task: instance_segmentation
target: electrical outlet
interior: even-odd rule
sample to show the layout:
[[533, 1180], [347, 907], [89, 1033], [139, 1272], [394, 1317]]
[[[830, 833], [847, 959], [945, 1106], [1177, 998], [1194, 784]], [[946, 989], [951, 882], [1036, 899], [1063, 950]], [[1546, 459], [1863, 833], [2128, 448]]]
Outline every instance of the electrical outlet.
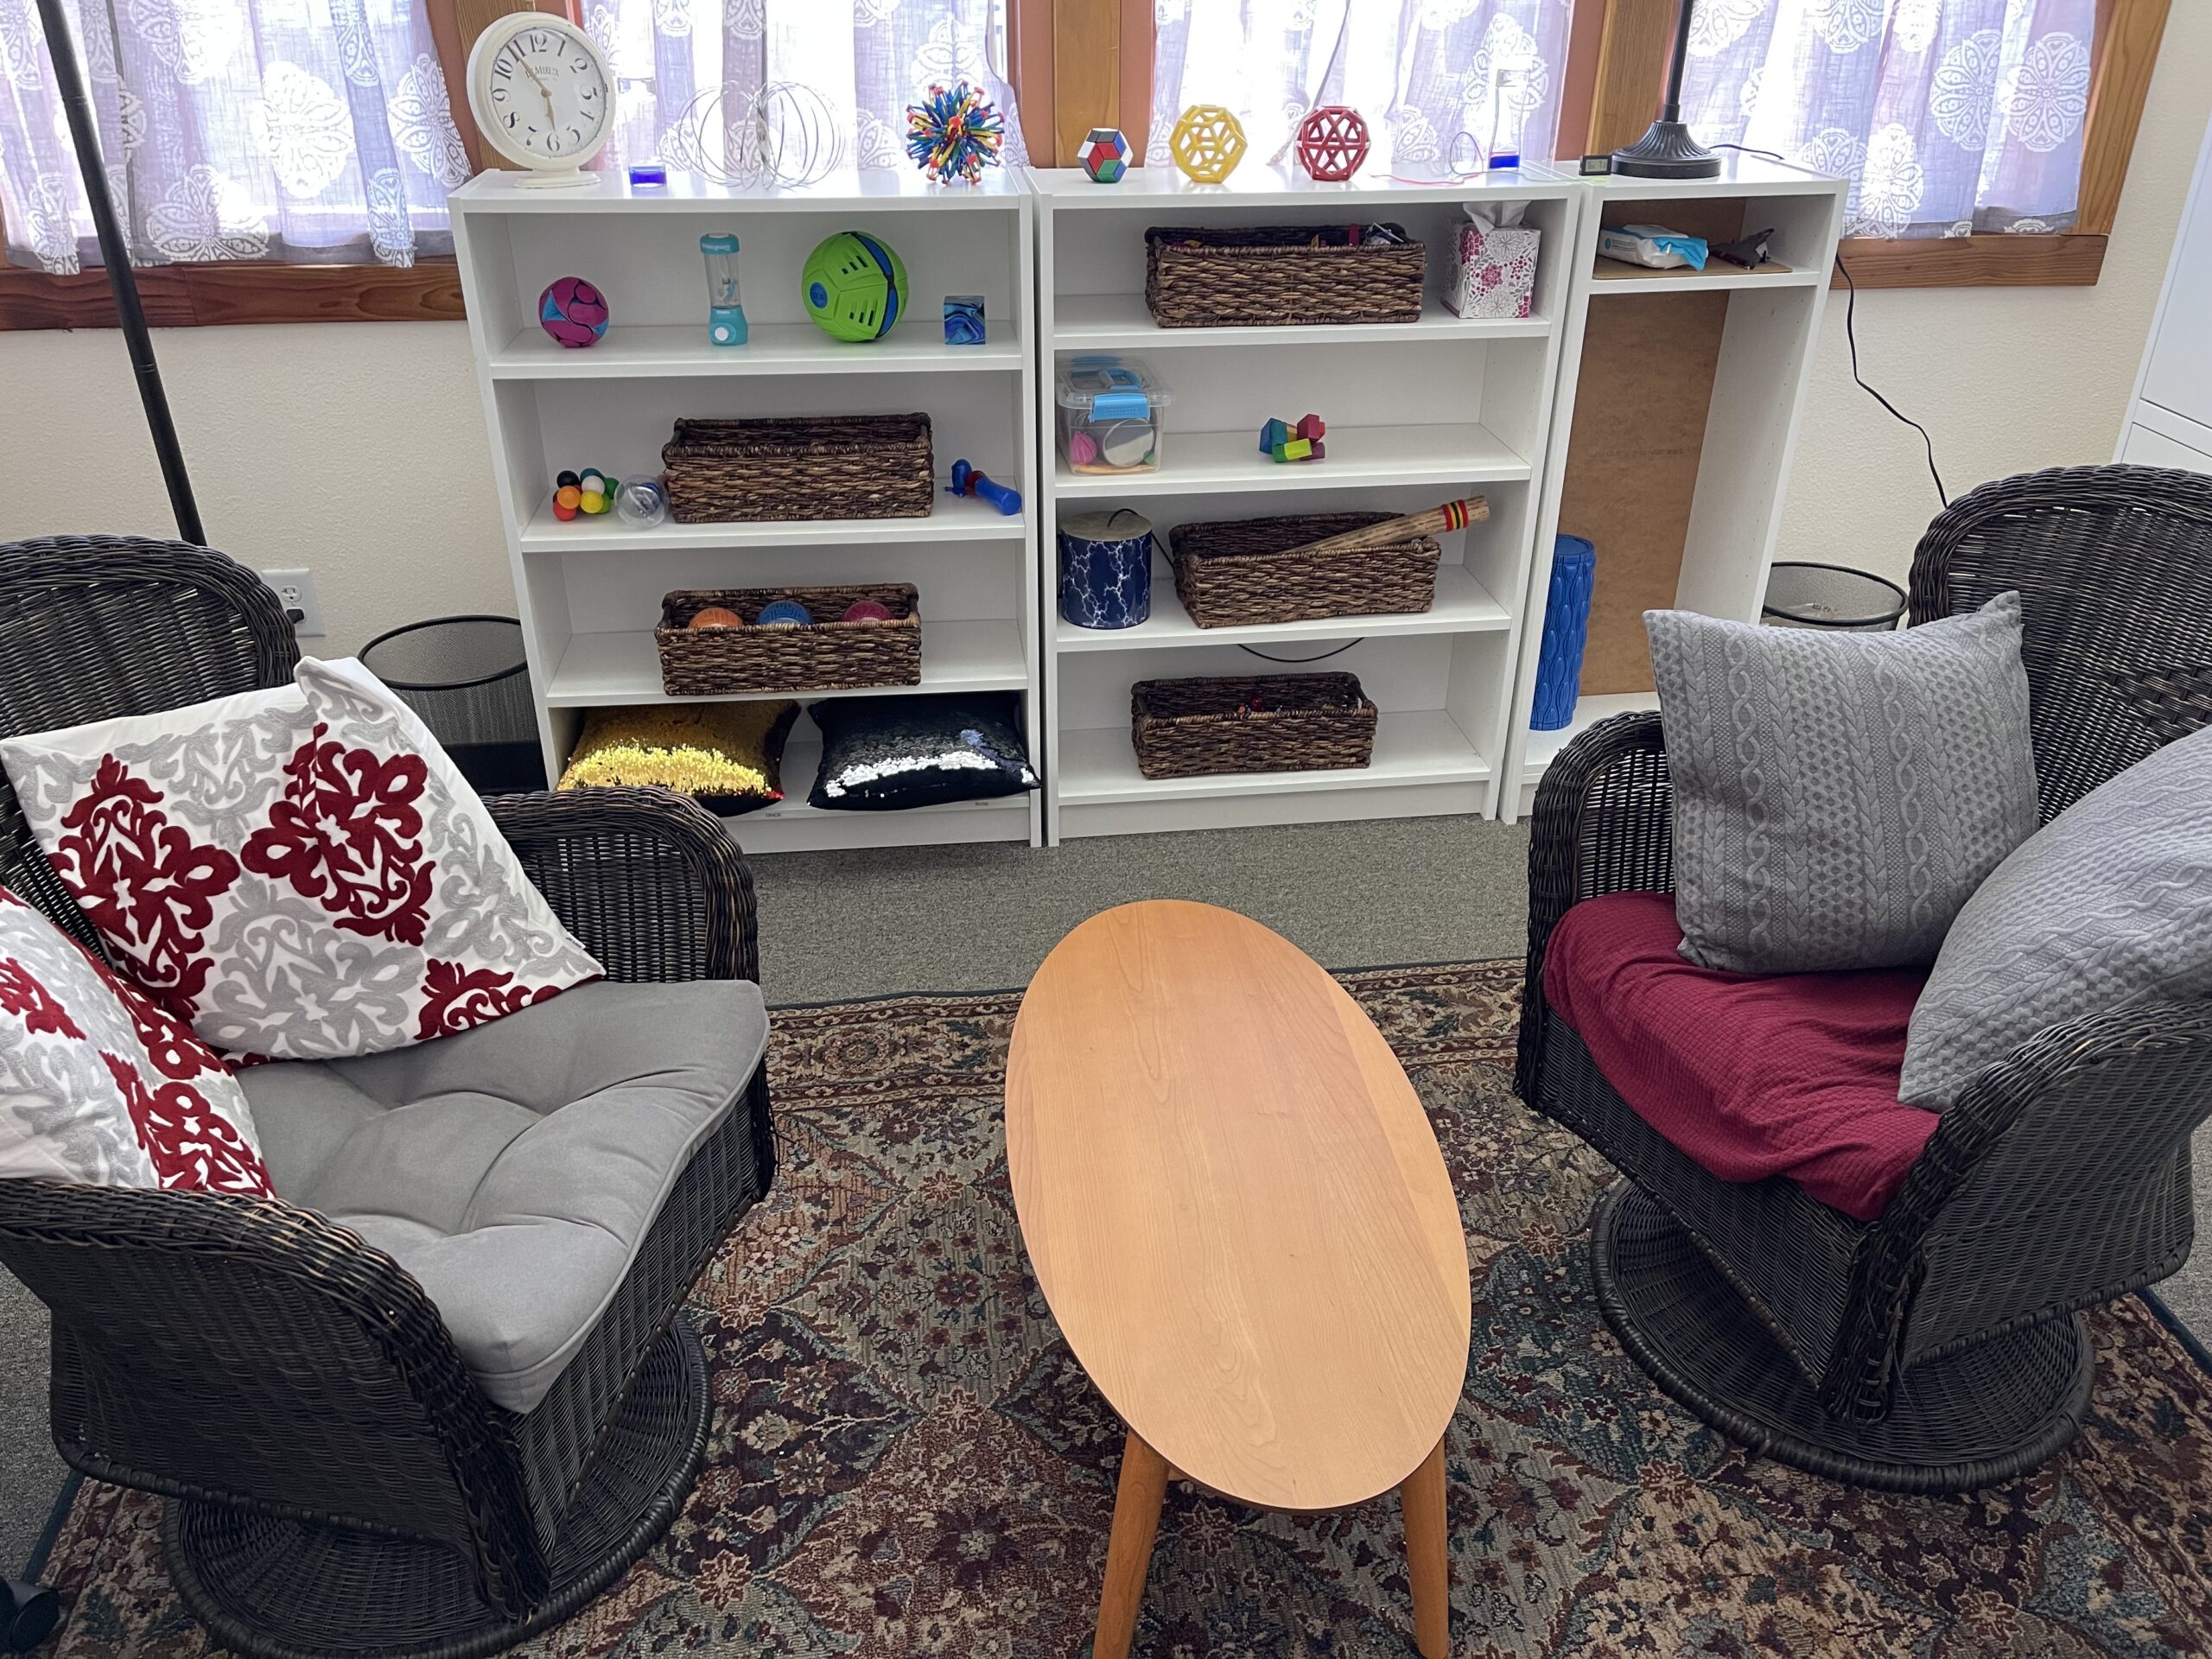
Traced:
[[267, 570], [261, 573], [268, 585], [276, 593], [294, 624], [296, 637], [323, 636], [326, 632], [312, 571], [303, 569]]

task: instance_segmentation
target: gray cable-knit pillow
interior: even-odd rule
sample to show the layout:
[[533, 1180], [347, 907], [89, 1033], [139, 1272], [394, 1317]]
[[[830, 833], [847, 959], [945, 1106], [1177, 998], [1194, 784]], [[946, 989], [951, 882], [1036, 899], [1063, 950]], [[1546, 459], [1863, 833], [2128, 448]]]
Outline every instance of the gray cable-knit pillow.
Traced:
[[1943, 619], [1899, 632], [1865, 633], [1756, 626], [1673, 610], [1645, 613], [1674, 791], [1674, 860], [1682, 956], [1700, 966], [1753, 973], [1847, 969], [1929, 963], [1954, 918], [1987, 874], [2037, 829], [2037, 808], [2018, 594], [2004, 593], [1971, 615]]
[[2075, 802], [2007, 858], [1963, 907], [1946, 939], [1910, 1021], [1899, 1090], [1902, 1101], [1941, 1110], [1981, 1070], [2050, 1024], [2151, 1000], [2193, 999], [2212, 995], [2212, 728], [2171, 743]]

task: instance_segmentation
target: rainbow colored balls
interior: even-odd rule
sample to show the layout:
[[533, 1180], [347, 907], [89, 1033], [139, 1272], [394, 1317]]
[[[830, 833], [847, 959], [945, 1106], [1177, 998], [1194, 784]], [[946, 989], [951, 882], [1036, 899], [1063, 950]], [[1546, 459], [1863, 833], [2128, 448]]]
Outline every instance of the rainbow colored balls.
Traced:
[[604, 296], [593, 284], [579, 277], [566, 276], [556, 279], [542, 291], [538, 303], [538, 318], [545, 332], [563, 347], [580, 348], [592, 346], [605, 334], [611, 315]]

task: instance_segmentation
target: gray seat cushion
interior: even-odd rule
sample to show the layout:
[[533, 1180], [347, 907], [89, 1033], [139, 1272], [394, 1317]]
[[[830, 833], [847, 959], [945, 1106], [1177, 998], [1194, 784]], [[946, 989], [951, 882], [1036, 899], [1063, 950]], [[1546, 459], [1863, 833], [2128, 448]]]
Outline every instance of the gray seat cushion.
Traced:
[[702, 981], [676, 984], [590, 983], [474, 1030], [362, 1058], [252, 1066], [240, 1075], [278, 1196], [329, 1217], [393, 1256], [430, 1295], [465, 1362], [493, 1402], [521, 1413], [538, 1403], [604, 1312], [678, 1174], [738, 1099], [765, 1051], [768, 1023], [758, 987], [748, 982]]

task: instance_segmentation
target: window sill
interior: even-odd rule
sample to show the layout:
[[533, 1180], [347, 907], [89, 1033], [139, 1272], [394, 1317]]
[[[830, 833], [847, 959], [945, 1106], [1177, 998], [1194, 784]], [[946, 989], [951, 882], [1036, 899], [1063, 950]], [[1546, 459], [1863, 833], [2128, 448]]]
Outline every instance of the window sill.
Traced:
[[[457, 266], [452, 259], [425, 259], [409, 270], [374, 265], [298, 265], [253, 261], [213, 262], [145, 268], [136, 274], [148, 322], [156, 327], [340, 321], [454, 321], [465, 317]], [[0, 331], [111, 327], [118, 321], [105, 273], [95, 269], [67, 277], [17, 267], [0, 267]]]
[[[2097, 283], [2107, 240], [2107, 236], [2071, 232], [2045, 235], [1993, 234], [1904, 240], [1846, 238], [1839, 245], [1839, 255], [1859, 289], [2017, 286], [2087, 286]], [[1832, 279], [1832, 287], [1846, 286], [1840, 274]]]

